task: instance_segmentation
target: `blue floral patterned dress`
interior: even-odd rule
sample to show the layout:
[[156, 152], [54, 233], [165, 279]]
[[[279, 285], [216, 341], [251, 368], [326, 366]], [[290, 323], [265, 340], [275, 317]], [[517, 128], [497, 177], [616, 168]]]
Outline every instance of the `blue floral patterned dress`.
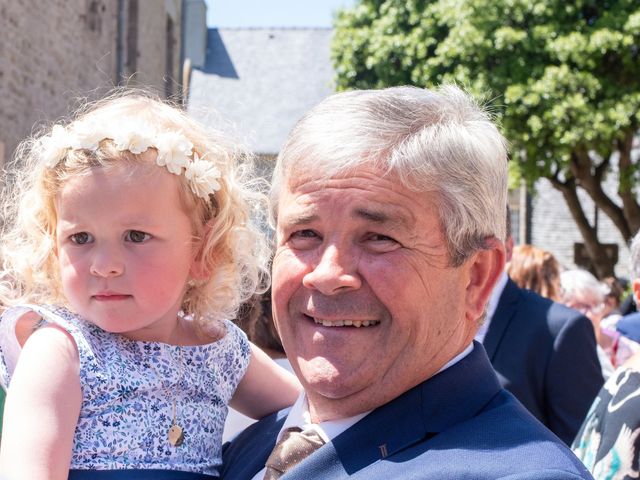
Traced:
[[[61, 307], [41, 306], [13, 307], [4, 313], [0, 322], [0, 380], [6, 389], [9, 384], [20, 350], [15, 334], [15, 323], [27, 310], [34, 310], [47, 322], [59, 325], [71, 334], [79, 350], [82, 403], [74, 438], [71, 468], [96, 470], [113, 469], [168, 469], [217, 475], [221, 460], [221, 441], [228, 403], [247, 368], [250, 354], [248, 342], [243, 332], [231, 322], [225, 322], [227, 334], [216, 342], [204, 345], [179, 347], [161, 343], [135, 341], [102, 330]], [[174, 399], [176, 403], [176, 421], [184, 429], [184, 443], [174, 447], [167, 439], [167, 433], [172, 424]], [[56, 368], [49, 365], [42, 368]]]
[[620, 367], [606, 382], [594, 401], [572, 446], [573, 451], [586, 466], [596, 480], [627, 480], [640, 478], [640, 373], [632, 368]]

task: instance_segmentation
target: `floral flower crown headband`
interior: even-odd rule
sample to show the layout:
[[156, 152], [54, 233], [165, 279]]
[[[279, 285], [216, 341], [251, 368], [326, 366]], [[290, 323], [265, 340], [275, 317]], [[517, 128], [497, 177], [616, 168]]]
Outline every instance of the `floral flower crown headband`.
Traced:
[[53, 126], [52, 133], [41, 140], [44, 164], [49, 168], [55, 168], [70, 150], [87, 150], [96, 151], [99, 147], [100, 142], [107, 139], [112, 140], [117, 151], [128, 151], [134, 154], [144, 153], [149, 147], [157, 150], [156, 162], [158, 166], [166, 167], [169, 172], [178, 175], [184, 174], [194, 194], [201, 198], [206, 199], [221, 188], [219, 181], [221, 174], [220, 170], [210, 162], [200, 158], [193, 148], [193, 144], [181, 132], [169, 131], [157, 131], [148, 125], [122, 125], [106, 126], [87, 123], [79, 123], [71, 129], [58, 125]]

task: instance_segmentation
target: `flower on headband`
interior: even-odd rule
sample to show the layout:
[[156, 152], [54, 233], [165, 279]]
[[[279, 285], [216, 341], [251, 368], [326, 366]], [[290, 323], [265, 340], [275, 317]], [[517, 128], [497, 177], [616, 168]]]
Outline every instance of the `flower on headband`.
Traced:
[[73, 149], [96, 150], [98, 149], [100, 141], [104, 139], [104, 133], [94, 124], [86, 122], [75, 124], [71, 141], [71, 145]]
[[187, 167], [185, 172], [185, 176], [189, 181], [190, 187], [194, 194], [201, 198], [205, 198], [219, 190], [221, 186], [218, 180], [221, 176], [221, 171], [210, 162], [199, 158], [197, 154], [194, 154], [194, 158]]
[[190, 161], [190, 158], [193, 153], [193, 144], [185, 137], [181, 133], [175, 132], [164, 132], [156, 137], [154, 145], [157, 150], [157, 154], [156, 163], [160, 166], [165, 166], [172, 173], [179, 175], [182, 173], [182, 167], [186, 168]]
[[124, 125], [121, 129], [119, 129], [110, 136], [108, 135], [104, 138], [112, 138], [113, 141], [117, 150], [122, 151], [127, 150], [133, 154], [139, 154], [144, 152], [155, 143], [153, 137], [147, 133], [151, 130], [147, 127], [143, 128], [135, 128], [131, 126]]
[[43, 152], [43, 161], [48, 168], [54, 168], [65, 155], [68, 149], [71, 148], [71, 139], [66, 129], [59, 125], [55, 125], [52, 130], [51, 134], [41, 139], [41, 145]]

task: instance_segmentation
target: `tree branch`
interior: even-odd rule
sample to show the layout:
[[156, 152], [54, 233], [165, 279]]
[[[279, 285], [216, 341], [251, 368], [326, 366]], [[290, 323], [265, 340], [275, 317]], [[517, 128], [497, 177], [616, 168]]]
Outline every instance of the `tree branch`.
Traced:
[[549, 179], [554, 187], [560, 191], [579, 230], [585, 243], [585, 247], [599, 278], [603, 278], [614, 274], [613, 266], [606, 255], [604, 248], [598, 239], [596, 229], [591, 226], [585, 214], [577, 194], [577, 189], [574, 178], [563, 183], [555, 179]]
[[632, 236], [632, 231], [622, 209], [603, 191], [601, 178], [597, 178], [595, 172], [592, 176], [591, 170], [592, 162], [587, 152], [572, 152], [570, 167], [572, 172], [580, 186], [586, 191], [597, 207], [605, 213], [612, 221], [621, 234], [624, 239], [628, 241]]
[[624, 138], [617, 141], [619, 156], [619, 168], [620, 180], [618, 186], [618, 193], [622, 201], [622, 207], [624, 215], [627, 219], [633, 235], [640, 229], [640, 206], [637, 201], [633, 187], [632, 177], [634, 168], [631, 157], [634, 136], [632, 131], [628, 131]]

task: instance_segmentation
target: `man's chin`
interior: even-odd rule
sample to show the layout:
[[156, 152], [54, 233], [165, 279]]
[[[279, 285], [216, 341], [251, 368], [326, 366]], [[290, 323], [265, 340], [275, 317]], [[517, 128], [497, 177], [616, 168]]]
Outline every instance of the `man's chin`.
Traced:
[[322, 369], [317, 363], [311, 369], [311, 365], [301, 366], [300, 371], [303, 385], [306, 392], [310, 392], [328, 401], [344, 401], [362, 394], [367, 390], [371, 388], [375, 388], [376, 379], [371, 376], [347, 366], [341, 368], [331, 364], [322, 365]]

